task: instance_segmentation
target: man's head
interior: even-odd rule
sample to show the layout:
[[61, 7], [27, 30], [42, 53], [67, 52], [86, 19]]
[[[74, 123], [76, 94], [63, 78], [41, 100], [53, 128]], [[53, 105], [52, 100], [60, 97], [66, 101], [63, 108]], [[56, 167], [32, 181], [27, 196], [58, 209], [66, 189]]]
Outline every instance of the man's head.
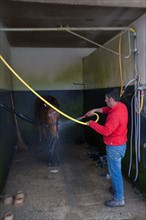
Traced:
[[105, 97], [105, 101], [107, 105], [108, 106], [112, 108], [113, 107], [120, 101], [120, 93], [118, 89], [115, 89], [111, 91], [107, 93], [106, 93]]

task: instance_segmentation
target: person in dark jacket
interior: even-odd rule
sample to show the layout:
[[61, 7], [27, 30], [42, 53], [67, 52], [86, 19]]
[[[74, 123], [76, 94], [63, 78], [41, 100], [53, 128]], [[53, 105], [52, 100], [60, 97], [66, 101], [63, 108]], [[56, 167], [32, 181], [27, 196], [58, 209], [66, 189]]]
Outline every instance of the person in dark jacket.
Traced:
[[126, 151], [127, 133], [128, 117], [128, 113], [126, 105], [121, 102], [120, 99], [120, 95], [119, 90], [115, 89], [105, 95], [105, 101], [107, 105], [107, 107], [105, 107], [93, 109], [89, 111], [84, 115], [88, 116], [92, 116], [95, 112], [99, 113], [103, 113], [107, 114], [107, 118], [105, 123], [104, 125], [100, 125], [100, 124], [91, 120], [91, 121], [87, 122], [87, 125], [94, 130], [100, 134], [103, 135], [103, 140], [106, 146], [106, 152], [108, 168], [112, 183], [113, 191], [114, 192], [113, 199], [108, 201], [105, 201], [105, 205], [111, 207], [123, 206], [125, 205], [124, 194], [124, 189], [122, 173], [121, 168], [121, 163], [122, 159], [124, 156]]

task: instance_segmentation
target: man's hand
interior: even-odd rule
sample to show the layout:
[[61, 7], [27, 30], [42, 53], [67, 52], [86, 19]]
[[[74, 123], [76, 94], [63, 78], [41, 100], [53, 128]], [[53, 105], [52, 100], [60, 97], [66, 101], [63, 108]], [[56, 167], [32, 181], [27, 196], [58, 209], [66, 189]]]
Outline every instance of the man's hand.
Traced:
[[85, 114], [86, 117], [90, 117], [93, 116], [93, 115], [95, 111], [94, 109], [89, 111]]
[[98, 112], [99, 113], [103, 113], [103, 112], [102, 108], [95, 108], [97, 109], [93, 109], [89, 111], [84, 115], [87, 117], [89, 117], [93, 116], [94, 113]]
[[92, 120], [86, 122], [86, 123], [89, 127], [89, 124], [91, 121]]

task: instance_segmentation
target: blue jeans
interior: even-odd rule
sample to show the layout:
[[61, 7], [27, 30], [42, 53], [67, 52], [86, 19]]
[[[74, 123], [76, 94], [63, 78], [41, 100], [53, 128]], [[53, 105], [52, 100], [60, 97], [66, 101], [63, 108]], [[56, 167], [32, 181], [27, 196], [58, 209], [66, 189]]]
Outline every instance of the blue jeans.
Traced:
[[123, 157], [124, 157], [126, 149], [126, 144], [118, 146], [108, 146], [107, 144], [106, 149], [107, 161], [109, 173], [111, 177], [112, 185], [114, 189], [114, 199], [117, 200], [123, 200], [124, 198], [124, 188], [122, 175], [121, 166], [121, 162]]

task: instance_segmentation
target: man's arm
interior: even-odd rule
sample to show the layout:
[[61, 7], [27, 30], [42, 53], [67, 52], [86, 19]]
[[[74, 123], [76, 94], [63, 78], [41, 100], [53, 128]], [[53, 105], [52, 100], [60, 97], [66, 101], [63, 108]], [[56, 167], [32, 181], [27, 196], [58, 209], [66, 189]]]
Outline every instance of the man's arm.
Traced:
[[119, 125], [119, 121], [118, 117], [115, 116], [117, 115], [112, 115], [108, 117], [106, 121], [105, 125], [101, 125], [96, 122], [91, 120], [88, 123], [87, 121], [87, 125], [91, 127], [92, 129], [101, 134], [105, 136], [109, 136], [110, 135], [116, 130]]
[[92, 114], [96, 113], [94, 112], [103, 113], [103, 109], [101, 108], [95, 108], [97, 109], [93, 109], [89, 111], [84, 115], [89, 117], [94, 115]]

